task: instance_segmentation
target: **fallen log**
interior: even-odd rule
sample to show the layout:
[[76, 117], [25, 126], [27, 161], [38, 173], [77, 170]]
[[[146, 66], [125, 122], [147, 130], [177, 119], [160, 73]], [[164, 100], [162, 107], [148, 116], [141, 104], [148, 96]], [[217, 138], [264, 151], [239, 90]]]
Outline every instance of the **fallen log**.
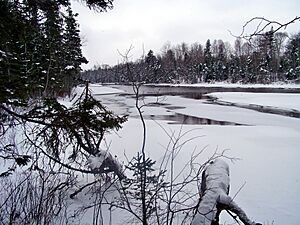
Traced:
[[229, 167], [227, 163], [223, 160], [219, 159], [215, 159], [207, 166], [202, 174], [201, 191], [200, 196], [201, 196], [197, 210], [194, 217], [192, 221], [192, 225], [219, 225], [219, 216], [222, 210], [225, 210], [236, 215], [239, 219], [242, 222], [246, 225], [262, 225], [259, 223], [257, 223], [249, 219], [245, 212], [236, 204], [230, 196], [228, 196], [229, 192], [230, 183], [229, 174]]

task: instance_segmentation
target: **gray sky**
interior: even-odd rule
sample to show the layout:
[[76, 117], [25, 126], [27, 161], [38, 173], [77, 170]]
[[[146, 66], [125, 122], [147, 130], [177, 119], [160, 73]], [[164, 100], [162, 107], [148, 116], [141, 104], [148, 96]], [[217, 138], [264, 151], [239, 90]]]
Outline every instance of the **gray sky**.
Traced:
[[[143, 52], [143, 45], [146, 52], [151, 49], [156, 53], [160, 53], [162, 47], [167, 41], [174, 45], [184, 42], [190, 44], [196, 42], [205, 44], [206, 40], [220, 39], [233, 43], [235, 38], [230, 35], [229, 30], [234, 34], [239, 35], [245, 22], [256, 16], [262, 16], [269, 19], [282, 22], [286, 22], [300, 15], [300, 0], [185, 0], [114, 0], [114, 9], [104, 13], [97, 13], [90, 10], [77, 2], [73, 2], [73, 11], [79, 13], [78, 20], [80, 25], [81, 35], [84, 41], [83, 52], [85, 56], [90, 62], [82, 68], [84, 69], [91, 68], [95, 65], [108, 64], [113, 65], [123, 60], [117, 51], [124, 52], [133, 44], [134, 48], [131, 52], [132, 59], [139, 58]], [[300, 21], [289, 26], [285, 31], [293, 33], [300, 31]], [[253, 29], [253, 25], [248, 27]]]

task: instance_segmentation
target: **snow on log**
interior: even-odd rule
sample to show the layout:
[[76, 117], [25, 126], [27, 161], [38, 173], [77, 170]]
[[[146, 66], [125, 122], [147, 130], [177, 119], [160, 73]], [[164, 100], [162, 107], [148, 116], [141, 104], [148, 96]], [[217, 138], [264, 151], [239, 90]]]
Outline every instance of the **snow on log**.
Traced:
[[208, 165], [202, 174], [201, 191], [201, 198], [195, 215], [192, 222], [192, 225], [219, 225], [219, 216], [222, 210], [226, 210], [230, 211], [238, 216], [240, 220], [246, 225], [260, 225], [260, 224], [250, 220], [247, 216], [245, 212], [236, 204], [230, 196], [228, 196], [229, 192], [230, 183], [229, 174], [229, 168], [228, 164], [224, 161], [220, 159], [215, 159]]
[[123, 172], [122, 166], [117, 160], [117, 159], [112, 156], [109, 152], [100, 150], [99, 153], [98, 152], [96, 156], [90, 156], [88, 159], [88, 164], [92, 171], [98, 172], [101, 173], [107, 173], [105, 174], [112, 172], [117, 175], [119, 179], [123, 179], [125, 176]]

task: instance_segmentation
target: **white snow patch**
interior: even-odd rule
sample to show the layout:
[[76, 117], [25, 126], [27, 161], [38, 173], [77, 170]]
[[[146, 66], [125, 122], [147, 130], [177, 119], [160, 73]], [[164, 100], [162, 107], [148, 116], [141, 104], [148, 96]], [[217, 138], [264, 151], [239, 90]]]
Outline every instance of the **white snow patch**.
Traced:
[[[124, 91], [118, 89], [100, 85], [98, 84], [90, 84], [89, 87], [89, 89], [94, 96], [95, 97], [98, 95], [107, 95], [114, 94], [123, 93]], [[85, 86], [83, 85], [79, 85], [73, 89], [70, 97], [60, 98], [58, 100], [59, 103], [69, 108], [69, 106], [70, 108], [75, 101], [82, 95], [85, 89]]]
[[236, 92], [219, 92], [215, 93], [211, 93], [207, 95], [210, 96], [215, 97], [222, 101], [234, 103], [245, 104], [252, 104], [266, 106], [274, 107], [284, 109], [300, 110], [300, 94], [282, 93], [256, 93]]
[[87, 162], [89, 167], [93, 170], [100, 168], [106, 158], [108, 157], [109, 153], [107, 151], [99, 150], [99, 153], [95, 156], [90, 155], [88, 158]]
[[67, 70], [75, 69], [74, 68], [74, 66], [70, 65], [69, 65], [64, 68]]
[[108, 87], [109, 86], [104, 86], [97, 84], [91, 84], [90, 83], [89, 88], [91, 91], [93, 95], [100, 95], [115, 94], [124, 93], [124, 91], [114, 88]]

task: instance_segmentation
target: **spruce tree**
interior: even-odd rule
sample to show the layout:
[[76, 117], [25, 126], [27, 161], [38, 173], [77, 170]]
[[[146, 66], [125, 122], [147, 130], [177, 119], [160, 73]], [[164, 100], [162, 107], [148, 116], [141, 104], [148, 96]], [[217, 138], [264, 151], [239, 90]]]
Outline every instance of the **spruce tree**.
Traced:
[[74, 14], [70, 6], [68, 6], [67, 10], [67, 14], [65, 17], [65, 30], [63, 36], [64, 62], [63, 71], [64, 69], [63, 85], [63, 89], [68, 92], [70, 92], [70, 90], [74, 84], [75, 80], [82, 69], [80, 67], [82, 63], [87, 63], [86, 57], [83, 57], [81, 49], [81, 41], [79, 33], [79, 26], [74, 18], [79, 14]]
[[45, 80], [43, 86], [44, 84], [44, 96], [54, 95], [55, 92], [59, 92], [62, 87], [62, 82], [64, 74], [63, 65], [64, 67], [63, 60], [64, 51], [63, 48], [63, 38], [62, 34], [63, 30], [63, 21], [60, 16], [59, 5], [57, 1], [52, 1], [48, 3], [48, 8], [44, 10], [45, 16], [45, 23], [43, 24], [44, 44], [44, 50], [43, 69], [42, 73]]
[[286, 50], [285, 56], [286, 58], [286, 70], [287, 70], [286, 74], [286, 78], [289, 80], [299, 79], [300, 77], [300, 33], [298, 33], [291, 38], [287, 45]]
[[149, 83], [157, 83], [161, 80], [160, 73], [161, 72], [160, 70], [161, 66], [159, 61], [155, 55], [154, 54], [152, 50], [149, 50], [149, 51], [145, 59], [146, 67], [147, 74], [145, 78], [145, 81]]
[[203, 70], [205, 77], [205, 82], [209, 82], [209, 81], [213, 80], [213, 74], [212, 69], [213, 63], [211, 49], [211, 44], [209, 39], [208, 39], [205, 46], [204, 53], [204, 65]]
[[27, 81], [25, 64], [27, 63], [25, 55], [26, 47], [25, 39], [24, 35], [26, 32], [26, 22], [22, 13], [21, 4], [17, 1], [1, 1], [0, 4], [0, 74], [0, 103], [12, 103], [12, 101], [16, 104], [22, 103], [27, 94], [27, 89], [28, 85]]

